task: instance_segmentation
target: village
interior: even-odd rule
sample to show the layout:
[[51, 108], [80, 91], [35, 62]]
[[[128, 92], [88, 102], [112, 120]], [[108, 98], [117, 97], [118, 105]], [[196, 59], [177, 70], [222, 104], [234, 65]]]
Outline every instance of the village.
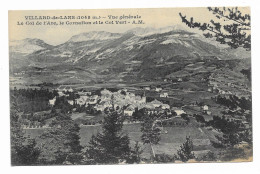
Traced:
[[[121, 89], [115, 92], [112, 92], [107, 89], [100, 90], [100, 95], [87, 91], [75, 91], [71, 88], [66, 87], [62, 89], [58, 89], [58, 96], [56, 96], [52, 99], [48, 101], [51, 106], [54, 106], [57, 97], [63, 97], [61, 96], [69, 97], [69, 93], [76, 93], [80, 97], [73, 100], [67, 100], [71, 106], [76, 105], [88, 107], [90, 104], [97, 111], [104, 112], [106, 108], [114, 107], [114, 109], [118, 110], [122, 109], [124, 116], [132, 117], [136, 109], [139, 110], [144, 108], [148, 110], [149, 113], [163, 113], [166, 111], [168, 115], [173, 114], [173, 112], [176, 116], [180, 116], [181, 114], [185, 114], [185, 112], [182, 108], [172, 107], [168, 104], [163, 103], [163, 102], [156, 99], [148, 102], [145, 93], [145, 91], [151, 90], [150, 86], [143, 89], [143, 94], [139, 95], [132, 92], [130, 92], [126, 89]], [[152, 89], [159, 94], [160, 98], [168, 98], [169, 96], [167, 92], [162, 92], [162, 87], [157, 87]], [[206, 105], [200, 108], [205, 112], [208, 111], [208, 106]], [[74, 107], [73, 111], [77, 110]]]
[[[62, 97], [66, 98], [68, 103], [72, 108], [72, 115], [78, 115], [74, 118], [84, 117], [88, 120], [92, 118], [96, 115], [105, 115], [106, 110], [112, 107], [122, 113], [125, 117], [127, 121], [136, 121], [135, 113], [144, 109], [146, 110], [148, 114], [154, 114], [161, 115], [160, 120], [165, 120], [171, 118], [172, 121], [176, 122], [176, 125], [186, 125], [185, 118], [187, 117], [193, 119], [194, 115], [198, 115], [202, 116], [205, 121], [213, 120], [213, 116], [222, 116], [228, 119], [233, 120], [240, 121], [247, 125], [250, 125], [246, 120], [246, 116], [234, 117], [228, 114], [224, 114], [219, 111], [228, 110], [227, 108], [214, 105], [211, 106], [203, 103], [194, 102], [190, 104], [185, 104], [177, 106], [172, 105], [169, 101], [174, 100], [161, 86], [153, 87], [149, 86], [145, 86], [140, 88], [139, 92], [134, 91], [126, 89], [122, 89], [111, 91], [105, 88], [97, 92], [95, 91], [75, 90], [68, 86], [64, 86], [57, 89], [59, 95], [49, 100], [49, 104], [52, 108], [54, 106], [57, 98]], [[94, 111], [90, 114], [85, 115], [83, 114], [78, 114], [77, 106], [83, 108], [87, 108], [91, 107]], [[147, 96], [145, 95], [152, 92], [156, 97]], [[71, 94], [76, 95], [76, 98], [71, 98], [70, 96]], [[94, 113], [100, 113], [98, 114], [92, 114]], [[96, 124], [97, 122], [93, 123]]]

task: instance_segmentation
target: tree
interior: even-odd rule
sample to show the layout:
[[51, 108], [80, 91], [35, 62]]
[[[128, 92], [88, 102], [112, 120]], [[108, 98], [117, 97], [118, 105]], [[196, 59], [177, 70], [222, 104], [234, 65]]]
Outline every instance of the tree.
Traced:
[[73, 122], [73, 121], [68, 115], [60, 113], [52, 122], [50, 125], [51, 129], [48, 130], [41, 135], [38, 140], [39, 144], [41, 144], [42, 154], [41, 159], [43, 163], [52, 164], [80, 164], [83, 157], [81, 150], [82, 150], [82, 146], [80, 145], [79, 126]]
[[20, 165], [33, 165], [37, 164], [37, 161], [39, 156], [41, 152], [39, 148], [37, 146], [36, 148], [36, 143], [35, 139], [28, 139], [28, 142], [25, 144], [18, 146], [15, 147], [16, 154], [18, 158], [18, 163], [20, 163]]
[[141, 139], [143, 142], [143, 144], [150, 144], [152, 150], [153, 156], [155, 159], [155, 155], [152, 144], [158, 144], [160, 140], [160, 129], [157, 127], [155, 122], [156, 116], [152, 114], [149, 115], [146, 113], [143, 118], [144, 120], [142, 124], [141, 125], [141, 132], [143, 133], [141, 137]]
[[216, 19], [212, 19], [209, 23], [205, 23], [195, 22], [192, 16], [189, 21], [186, 17], [187, 16], [183, 16], [180, 12], [179, 14], [181, 18], [183, 23], [185, 23], [188, 27], [193, 28], [199, 28], [197, 29], [204, 31], [203, 35], [207, 38], [215, 38], [218, 43], [222, 44], [226, 44], [235, 49], [239, 47], [242, 47], [247, 50], [251, 50], [251, 38], [250, 29], [251, 31], [250, 21], [251, 19], [250, 14], [242, 14], [238, 7], [232, 8], [224, 8], [226, 7], [220, 8], [216, 7], [212, 8], [213, 7], [208, 7], [208, 10], [215, 15]]
[[135, 108], [135, 110], [132, 116], [133, 116], [133, 119], [138, 120], [142, 120], [142, 118], [145, 113], [145, 108], [143, 108], [139, 110], [137, 109], [139, 108]]
[[56, 100], [54, 106], [55, 109], [61, 109], [62, 114], [63, 113], [67, 113], [72, 111], [71, 110], [73, 109], [73, 106], [70, 105], [67, 100], [65, 96], [60, 96], [62, 97], [56, 97]]
[[190, 120], [187, 114], [186, 113], [182, 113], [181, 116], [184, 120], [186, 120], [187, 125], [190, 121]]
[[38, 158], [41, 152], [39, 148], [36, 147], [36, 143], [34, 139], [26, 138], [24, 135], [19, 118], [17, 114], [17, 107], [16, 102], [12, 102], [13, 97], [11, 100], [11, 107], [10, 111], [11, 121], [11, 161], [12, 165], [36, 165], [38, 162]]
[[191, 137], [186, 137], [186, 141], [180, 146], [181, 149], [177, 151], [178, 156], [182, 162], [186, 162], [190, 159], [194, 159], [195, 157], [194, 153], [192, 152], [193, 148], [193, 143], [191, 139], [189, 138]]
[[250, 130], [245, 130], [240, 133], [239, 134], [240, 140], [247, 142], [249, 145], [252, 145], [253, 141], [252, 143], [252, 130], [248, 129]]
[[218, 129], [224, 134], [221, 136], [217, 135], [215, 136], [218, 141], [219, 142], [212, 142], [212, 144], [216, 147], [218, 147], [223, 148], [223, 147], [227, 148], [232, 147], [237, 144], [243, 141], [246, 141], [250, 143], [252, 140], [252, 134], [250, 134], [250, 130], [246, 130], [241, 122], [232, 121], [225, 119], [225, 117], [219, 118], [221, 117], [214, 116], [212, 121], [211, 119], [207, 124], [211, 126], [216, 129]]
[[87, 158], [89, 164], [94, 164], [98, 163], [105, 164], [119, 163], [119, 161], [128, 159], [131, 151], [131, 149], [129, 145], [130, 141], [128, 136], [122, 134], [123, 120], [124, 120], [122, 116], [118, 112], [113, 109], [110, 109], [110, 111], [106, 117], [104, 119], [102, 126], [102, 133], [98, 133], [97, 135], [93, 135], [87, 147], [86, 154]]
[[247, 69], [242, 69], [240, 72], [247, 77], [250, 82], [251, 80], [251, 67]]
[[194, 114], [194, 116], [197, 122], [204, 123], [206, 122], [203, 116], [196, 114]]
[[136, 141], [135, 146], [131, 150], [128, 160], [127, 158], [127, 163], [140, 163], [141, 159], [141, 154], [143, 153], [143, 149], [141, 149], [141, 146], [140, 146], [138, 141]]
[[201, 157], [196, 159], [198, 161], [216, 161], [217, 160], [217, 156], [213, 153], [215, 152], [209, 151], [208, 150], [207, 154], [206, 154]]
[[225, 133], [221, 136], [216, 135], [215, 138], [216, 136], [216, 138], [222, 146], [227, 147], [232, 147], [240, 142], [239, 138], [239, 134], [237, 133]]

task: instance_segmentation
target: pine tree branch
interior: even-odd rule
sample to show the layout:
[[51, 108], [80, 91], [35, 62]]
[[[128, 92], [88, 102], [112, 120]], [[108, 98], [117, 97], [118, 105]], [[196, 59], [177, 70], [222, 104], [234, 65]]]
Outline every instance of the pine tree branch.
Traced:
[[240, 24], [244, 26], [250, 27], [250, 28], [252, 27], [248, 26], [248, 24], [238, 20], [231, 18], [228, 16], [223, 15], [223, 13], [225, 12], [221, 11], [222, 12], [221, 14], [219, 9], [216, 11], [215, 11], [210, 7], [207, 8], [209, 9], [207, 10], [212, 11], [213, 14], [216, 14], [227, 19], [231, 20]]

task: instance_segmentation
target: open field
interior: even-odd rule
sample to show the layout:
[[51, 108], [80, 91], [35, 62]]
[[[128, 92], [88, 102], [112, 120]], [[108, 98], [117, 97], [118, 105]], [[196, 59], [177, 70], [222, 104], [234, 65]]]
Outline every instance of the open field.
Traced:
[[[189, 125], [185, 127], [164, 127], [161, 135], [161, 139], [158, 145], [153, 145], [154, 150], [156, 154], [161, 154], [166, 153], [164, 154], [172, 155], [177, 154], [177, 150], [180, 149], [180, 145], [185, 142], [186, 136], [190, 136], [194, 143], [194, 148], [195, 154], [199, 155], [204, 152], [209, 150], [213, 151], [217, 151], [210, 145], [210, 140], [215, 140], [214, 135], [219, 134], [212, 131], [208, 131], [208, 130], [203, 128], [199, 128]], [[123, 132], [129, 135], [130, 141], [131, 146], [134, 146], [135, 142], [138, 141], [142, 147], [144, 151], [142, 156], [146, 158], [150, 158], [151, 153], [151, 149], [150, 145], [143, 145], [141, 139], [142, 134], [140, 130], [141, 126], [141, 123], [136, 123], [132, 124], [125, 124], [123, 127]], [[95, 135], [102, 130], [101, 125], [92, 125], [90, 126], [82, 126], [80, 130], [81, 144], [84, 148], [90, 140], [92, 135]], [[43, 133], [45, 129], [25, 129], [26, 135], [33, 137], [31, 138], [38, 136]], [[168, 133], [164, 133], [167, 129]]]
[[72, 117], [71, 115], [72, 120], [75, 120], [81, 118], [82, 119], [86, 119], [87, 120], [95, 117], [96, 116], [92, 116], [85, 114], [87, 113], [72, 113]]

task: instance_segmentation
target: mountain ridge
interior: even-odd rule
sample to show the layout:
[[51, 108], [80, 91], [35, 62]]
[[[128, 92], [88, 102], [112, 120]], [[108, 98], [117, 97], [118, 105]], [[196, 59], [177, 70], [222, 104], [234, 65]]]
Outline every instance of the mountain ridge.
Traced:
[[[39, 49], [27, 55], [23, 56], [20, 64], [10, 63], [16, 66], [11, 68], [11, 72], [27, 69], [32, 72], [39, 68], [44, 70], [40, 72], [47, 74], [53, 71], [54, 80], [62, 76], [66, 76], [64, 81], [71, 81], [66, 77], [71, 75], [66, 72], [74, 72], [78, 74], [71, 77], [78, 77], [78, 81], [94, 82], [101, 81], [126, 81], [159, 78], [165, 78], [173, 75], [177, 72], [181, 72], [189, 64], [196, 64], [196, 62], [204, 62], [208, 67], [207, 62], [213, 62], [214, 66], [220, 66], [214, 61], [223, 60], [229, 60], [242, 59], [244, 54], [237, 53], [227, 48], [222, 48], [205, 41], [205, 38], [195, 33], [180, 29], [172, 30], [170, 26], [169, 28], [158, 29], [146, 28], [142, 29], [138, 28], [132, 31], [121, 33], [112, 33], [104, 31], [93, 31], [72, 36], [68, 41], [56, 46], [48, 46], [44, 49]], [[11, 59], [16, 56], [10, 51]], [[142, 32], [150, 31], [143, 36]], [[244, 55], [249, 55], [246, 52]], [[41, 43], [39, 41], [34, 43]], [[45, 80], [48, 80], [46, 76]], [[87, 73], [87, 71], [92, 73]]]
[[11, 40], [9, 43], [9, 47], [11, 52], [14, 52], [26, 54], [30, 54], [36, 51], [42, 50], [45, 49], [49, 49], [53, 48], [53, 46], [48, 44], [42, 40], [37, 38], [24, 38], [26, 39], [18, 40]]

